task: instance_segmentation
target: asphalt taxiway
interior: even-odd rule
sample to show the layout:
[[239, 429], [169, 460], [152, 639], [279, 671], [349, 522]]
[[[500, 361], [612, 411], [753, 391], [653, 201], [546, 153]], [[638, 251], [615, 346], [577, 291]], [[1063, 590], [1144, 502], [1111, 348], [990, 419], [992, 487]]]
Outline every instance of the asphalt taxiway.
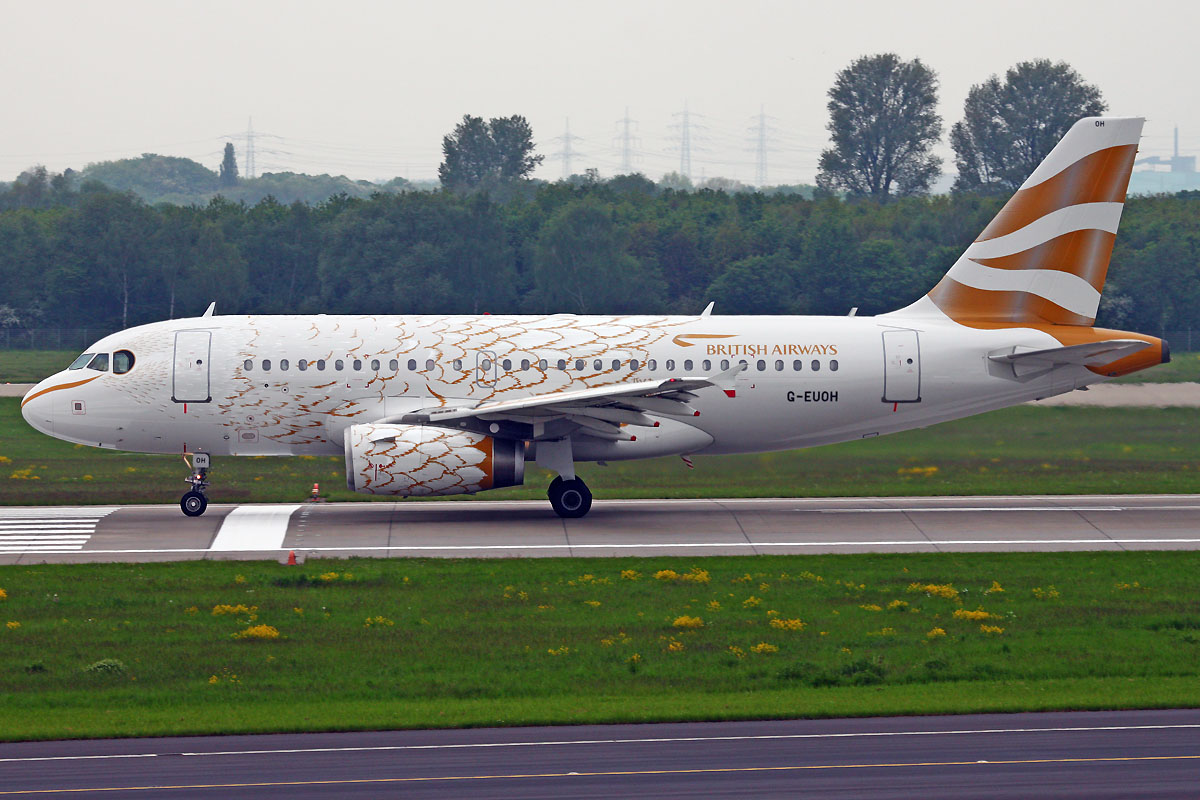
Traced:
[[1111, 496], [663, 500], [598, 500], [587, 518], [560, 520], [543, 501], [454, 501], [212, 506], [202, 518], [185, 518], [176, 506], [41, 508], [0, 507], [0, 563], [217, 559], [280, 559], [293, 552], [299, 557], [503, 557], [760, 554], [867, 552], [1128, 550], [1200, 548], [1200, 495], [1123, 495]]
[[795, 797], [903, 799], [978, 798], [1193, 798], [1200, 794], [1200, 710], [1136, 711], [556, 727], [43, 742], [0, 745], [0, 796], [224, 798], [337, 798], [394, 796], [439, 798], [686, 797]]

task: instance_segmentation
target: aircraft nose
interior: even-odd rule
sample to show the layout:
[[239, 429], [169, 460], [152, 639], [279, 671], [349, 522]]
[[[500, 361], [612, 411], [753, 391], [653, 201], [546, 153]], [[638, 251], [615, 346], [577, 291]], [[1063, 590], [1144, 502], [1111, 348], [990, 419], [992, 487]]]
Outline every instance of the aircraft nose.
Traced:
[[47, 382], [43, 381], [35, 386], [22, 398], [21, 409], [22, 415], [28, 424], [37, 430], [48, 435], [52, 435], [53, 423], [51, 410], [52, 404], [50, 400], [44, 396]]

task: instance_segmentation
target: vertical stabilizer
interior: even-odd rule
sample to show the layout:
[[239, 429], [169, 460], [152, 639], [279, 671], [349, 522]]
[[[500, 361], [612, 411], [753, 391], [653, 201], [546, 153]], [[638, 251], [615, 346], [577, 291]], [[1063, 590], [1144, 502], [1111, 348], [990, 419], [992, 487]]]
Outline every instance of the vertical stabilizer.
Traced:
[[998, 327], [1012, 325], [1052, 325], [1091, 326], [1095, 320], [1144, 120], [1140, 118], [1089, 118], [1079, 119], [929, 294], [897, 315], [936, 313], [929, 304], [957, 322], [976, 327]]

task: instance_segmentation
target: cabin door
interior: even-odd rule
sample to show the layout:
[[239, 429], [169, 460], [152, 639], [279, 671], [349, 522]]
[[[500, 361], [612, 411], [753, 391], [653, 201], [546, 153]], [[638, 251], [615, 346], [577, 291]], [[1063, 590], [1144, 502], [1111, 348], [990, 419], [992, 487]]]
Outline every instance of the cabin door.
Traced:
[[896, 403], [920, 402], [920, 381], [921, 371], [918, 332], [910, 330], [889, 330], [882, 333], [884, 357], [884, 381], [883, 402]]
[[205, 403], [211, 401], [210, 378], [211, 331], [178, 331], [175, 338], [172, 400], [177, 403]]

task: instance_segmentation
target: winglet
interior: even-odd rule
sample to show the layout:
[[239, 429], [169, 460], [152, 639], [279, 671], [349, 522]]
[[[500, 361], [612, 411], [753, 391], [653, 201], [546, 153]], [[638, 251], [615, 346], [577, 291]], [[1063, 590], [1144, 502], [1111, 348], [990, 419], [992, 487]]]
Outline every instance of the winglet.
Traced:
[[748, 364], [736, 363], [730, 368], [708, 379], [711, 384], [723, 390], [727, 396], [734, 397], [735, 378], [739, 373], [748, 368]]
[[216, 304], [214, 300], [209, 305], [205, 311], [201, 316], [204, 317], [212, 317], [214, 314]]
[[701, 313], [700, 317], [705, 318], [710, 316], [713, 310], [715, 305], [715, 301], [710, 301], [710, 302]]

